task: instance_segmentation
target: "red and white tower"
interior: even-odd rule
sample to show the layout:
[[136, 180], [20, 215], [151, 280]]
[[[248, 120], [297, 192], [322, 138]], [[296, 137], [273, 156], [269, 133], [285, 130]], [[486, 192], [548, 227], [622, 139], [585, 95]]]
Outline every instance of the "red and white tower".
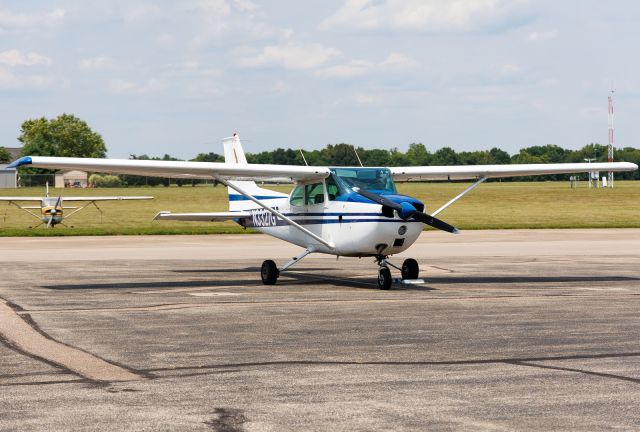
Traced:
[[[612, 89], [608, 98], [608, 162], [614, 162], [614, 124], [613, 126], [614, 118], [614, 113], [613, 96], [614, 90]], [[614, 182], [614, 172], [608, 172], [608, 186], [613, 188]]]

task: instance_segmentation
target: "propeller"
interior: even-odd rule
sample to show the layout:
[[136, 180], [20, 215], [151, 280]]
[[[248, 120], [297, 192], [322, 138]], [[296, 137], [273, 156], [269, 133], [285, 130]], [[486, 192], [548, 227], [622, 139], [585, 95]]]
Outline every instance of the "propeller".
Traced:
[[47, 223], [47, 228], [51, 228], [53, 221], [54, 216], [57, 214], [57, 210], [58, 208], [61, 204], [61, 196], [59, 196], [58, 199], [50, 212], [50, 217], [48, 222]]
[[412, 219], [423, 223], [438, 229], [455, 234], [459, 234], [459, 230], [453, 226], [435, 217], [417, 210], [411, 203], [405, 202], [399, 203], [380, 195], [354, 187], [353, 191], [377, 203], [395, 210], [400, 218], [404, 220]]

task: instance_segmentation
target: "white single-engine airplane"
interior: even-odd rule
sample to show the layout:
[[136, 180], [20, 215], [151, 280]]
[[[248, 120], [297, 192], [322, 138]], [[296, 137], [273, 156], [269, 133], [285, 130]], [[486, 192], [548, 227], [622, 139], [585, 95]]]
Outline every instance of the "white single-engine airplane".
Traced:
[[[379, 267], [378, 286], [382, 289], [389, 289], [393, 282], [389, 266], [399, 270], [404, 281], [416, 280], [420, 274], [417, 261], [409, 258], [399, 267], [391, 263], [388, 257], [406, 250], [416, 241], [425, 224], [452, 233], [458, 233], [458, 229], [434, 217], [488, 178], [602, 171], [629, 171], [638, 169], [637, 164], [621, 162], [607, 163], [533, 164], [456, 166], [420, 166], [387, 168], [296, 166], [282, 165], [248, 164], [238, 134], [224, 140], [225, 163], [202, 162], [74, 158], [27, 156], [12, 163], [10, 167], [30, 166], [54, 169], [81, 169], [87, 171], [192, 179], [213, 179], [227, 186], [229, 195], [229, 212], [211, 213], [181, 213], [159, 212], [155, 218], [160, 220], [211, 221], [232, 220], [245, 227], [249, 227], [302, 247], [304, 251], [279, 268], [272, 260], [263, 261], [260, 277], [265, 285], [275, 284], [280, 274], [311, 253], [322, 253], [348, 257], [374, 257]], [[394, 181], [429, 180], [457, 180], [474, 179], [475, 183], [434, 212], [426, 213], [425, 205], [417, 199], [397, 193]], [[272, 180], [295, 182], [295, 187], [289, 195], [259, 187], [254, 180]]]
[[[68, 218], [89, 206], [93, 204], [102, 215], [102, 211], [98, 206], [96, 202], [100, 201], [141, 200], [154, 199], [150, 196], [95, 196], [67, 197], [63, 198], [62, 196], [54, 197], [49, 197], [49, 187], [47, 182], [46, 187], [45, 197], [6, 196], [0, 197], [0, 201], [4, 201], [24, 211], [39, 220], [41, 222], [34, 227], [45, 224], [46, 228], [52, 228], [59, 224], [66, 226], [63, 222], [64, 218]], [[85, 203], [79, 207], [75, 207], [63, 206], [63, 201]], [[39, 206], [32, 206], [19, 204], [23, 202], [39, 202]], [[65, 216], [63, 211], [67, 209], [73, 210]], [[30, 210], [40, 210], [40, 216]]]

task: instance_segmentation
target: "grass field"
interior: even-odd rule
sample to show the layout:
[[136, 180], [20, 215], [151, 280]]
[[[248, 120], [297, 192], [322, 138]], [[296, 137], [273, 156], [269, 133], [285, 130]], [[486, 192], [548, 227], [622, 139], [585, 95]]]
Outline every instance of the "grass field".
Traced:
[[[625, 182], [619, 181], [614, 189], [588, 189], [584, 182], [578, 189], [570, 189], [568, 182], [552, 182], [484, 183], [439, 215], [442, 219], [462, 229], [568, 228], [640, 227], [640, 182]], [[38, 223], [35, 218], [5, 203], [0, 203], [0, 236], [89, 235], [238, 233], [246, 231], [232, 222], [217, 223], [183, 222], [161, 222], [151, 220], [159, 210], [186, 212], [224, 211], [228, 209], [226, 188], [209, 186], [195, 187], [179, 187], [130, 188], [122, 189], [89, 189], [51, 190], [52, 196], [60, 193], [64, 196], [99, 195], [150, 195], [156, 198], [150, 201], [108, 202], [98, 204], [104, 212], [103, 219], [95, 208], [90, 207], [64, 221], [74, 228], [60, 226], [50, 229], [29, 227]], [[400, 193], [414, 196], [425, 202], [429, 211], [433, 211], [466, 188], [470, 183], [407, 183], [398, 185]], [[23, 188], [19, 189], [0, 189], [0, 196], [42, 196], [45, 188]], [[290, 186], [273, 188], [288, 193]]]

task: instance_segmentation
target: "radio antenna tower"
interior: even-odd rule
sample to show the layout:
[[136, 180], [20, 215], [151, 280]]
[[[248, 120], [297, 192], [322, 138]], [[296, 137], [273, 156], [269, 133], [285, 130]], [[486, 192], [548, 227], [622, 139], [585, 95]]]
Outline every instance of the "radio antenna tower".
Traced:
[[[612, 88], [608, 97], [608, 162], [614, 162], [614, 124], [613, 126], [614, 118], [614, 114], [613, 95], [615, 91]], [[608, 172], [608, 186], [613, 189], [614, 183], [614, 172]]]

